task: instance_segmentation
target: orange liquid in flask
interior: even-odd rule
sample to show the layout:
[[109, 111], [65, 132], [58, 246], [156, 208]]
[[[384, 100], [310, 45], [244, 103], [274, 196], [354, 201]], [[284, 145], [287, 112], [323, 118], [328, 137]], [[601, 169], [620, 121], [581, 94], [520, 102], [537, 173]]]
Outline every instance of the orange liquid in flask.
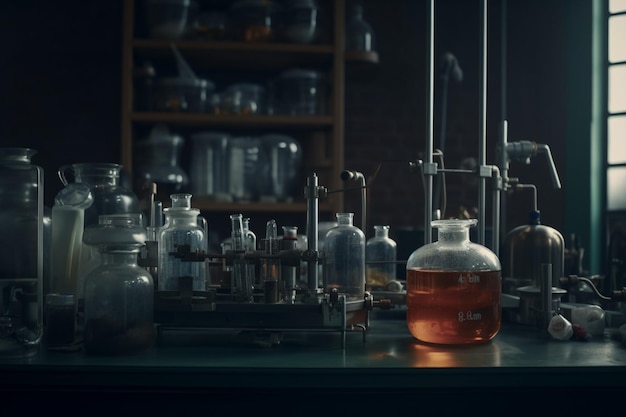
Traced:
[[468, 344], [490, 341], [499, 331], [501, 323], [501, 271], [448, 271], [408, 269], [407, 274], [407, 325], [412, 335], [421, 341], [440, 344]]

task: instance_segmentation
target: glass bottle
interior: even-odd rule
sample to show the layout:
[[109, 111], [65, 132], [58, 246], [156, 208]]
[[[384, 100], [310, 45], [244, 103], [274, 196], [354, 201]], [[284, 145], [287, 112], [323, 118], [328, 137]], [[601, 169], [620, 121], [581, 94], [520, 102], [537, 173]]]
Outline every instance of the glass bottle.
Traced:
[[97, 247], [101, 255], [101, 264], [86, 276], [85, 285], [84, 313], [85, 317], [84, 332], [84, 349], [87, 354], [102, 355], [116, 355], [137, 353], [149, 348], [155, 343], [156, 335], [153, 319], [154, 284], [150, 274], [137, 264], [138, 253], [146, 240], [145, 229], [142, 225], [141, 214], [101, 215], [99, 224], [86, 227], [83, 239], [86, 244]]
[[266, 234], [264, 244], [264, 253], [269, 256], [263, 260], [263, 267], [262, 276], [264, 287], [265, 303], [276, 303], [280, 301], [279, 296], [279, 287], [280, 261], [273, 257], [279, 254], [280, 246], [280, 241], [278, 238], [276, 220], [272, 219], [266, 223]]
[[230, 214], [231, 224], [231, 248], [234, 253], [234, 257], [231, 272], [231, 279], [232, 285], [231, 290], [233, 297], [236, 301], [248, 302], [253, 301], [253, 295], [254, 281], [247, 272], [247, 265], [244, 257], [246, 249], [246, 237], [244, 232], [243, 219], [242, 214]]
[[355, 4], [352, 9], [348, 20], [346, 24], [346, 50], [348, 51], [371, 52], [376, 50], [375, 39], [373, 28], [363, 17], [363, 6], [360, 4]]
[[[84, 223], [85, 227], [98, 224], [100, 215], [138, 213], [140, 212], [139, 199], [132, 191], [120, 184], [122, 166], [114, 163], [77, 163], [60, 167], [57, 173], [64, 186], [69, 186], [72, 176], [75, 184], [84, 184], [89, 187], [93, 197], [93, 203], [84, 210]], [[77, 303], [80, 316], [82, 309], [85, 277], [92, 269], [100, 263], [99, 254], [96, 248], [91, 248], [84, 246], [80, 250], [81, 255], [77, 275]]]
[[366, 242], [366, 282], [369, 289], [384, 289], [387, 283], [396, 279], [396, 259], [397, 245], [395, 241], [389, 237], [390, 226], [386, 225], [374, 225], [375, 235]]
[[2, 248], [0, 255], [0, 358], [30, 357], [38, 352], [43, 334], [43, 306], [44, 240], [43, 169], [31, 163], [31, 158], [36, 154], [35, 150], [24, 148], [0, 148], [0, 244]]
[[501, 263], [493, 252], [484, 246], [471, 242], [469, 238], [469, 229], [477, 224], [476, 218], [468, 220], [437, 220], [432, 222], [433, 228], [438, 228], [438, 241], [422, 246], [412, 253], [407, 261], [407, 326], [412, 335], [420, 341], [441, 344], [473, 344], [489, 341], [498, 333], [501, 323]]
[[137, 168], [140, 184], [149, 184], [153, 182], [157, 184], [157, 189], [160, 193], [164, 190], [166, 196], [172, 193], [179, 193], [189, 184], [189, 178], [186, 172], [181, 168], [179, 163], [180, 155], [185, 143], [184, 138], [180, 135], [171, 133], [166, 125], [162, 124], [157, 124], [151, 131], [147, 140], [135, 143], [138, 168]]
[[76, 163], [78, 164], [64, 165], [58, 171], [59, 177], [64, 186], [69, 185], [68, 174], [73, 175], [75, 183], [83, 183], [89, 186], [93, 195], [93, 204], [85, 210], [85, 226], [94, 224], [98, 224], [100, 214], [101, 215], [131, 213], [139, 213], [139, 199], [132, 191], [122, 185], [120, 181], [122, 166], [118, 164], [110, 163]]
[[185, 261], [174, 256], [179, 246], [188, 245], [191, 252], [207, 251], [206, 231], [200, 224], [199, 209], [191, 208], [191, 200], [192, 194], [171, 194], [171, 207], [163, 209], [165, 220], [163, 227], [157, 232], [158, 252], [158, 291], [179, 291], [179, 277], [188, 276], [193, 277], [193, 291], [206, 291], [207, 280], [206, 263], [197, 261]]
[[324, 266], [324, 285], [327, 292], [336, 288], [340, 294], [345, 294], [348, 301], [355, 300], [363, 300], [365, 289], [365, 235], [360, 229], [353, 225], [353, 219], [354, 213], [336, 213], [338, 225], [330, 229], [325, 236], [324, 248], [326, 260]]

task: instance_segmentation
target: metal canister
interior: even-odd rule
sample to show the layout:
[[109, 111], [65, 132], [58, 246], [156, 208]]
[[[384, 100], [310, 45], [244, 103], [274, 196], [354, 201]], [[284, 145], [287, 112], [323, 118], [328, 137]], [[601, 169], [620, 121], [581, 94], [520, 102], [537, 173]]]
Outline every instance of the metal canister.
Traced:
[[499, 256], [502, 263], [503, 275], [503, 292], [517, 295], [517, 288], [528, 286], [540, 287], [540, 279], [542, 275], [542, 264], [552, 264], [552, 286], [560, 287], [559, 283], [564, 271], [564, 238], [559, 231], [549, 226], [541, 224], [539, 210], [530, 211], [528, 224], [519, 226], [511, 230], [505, 238]]

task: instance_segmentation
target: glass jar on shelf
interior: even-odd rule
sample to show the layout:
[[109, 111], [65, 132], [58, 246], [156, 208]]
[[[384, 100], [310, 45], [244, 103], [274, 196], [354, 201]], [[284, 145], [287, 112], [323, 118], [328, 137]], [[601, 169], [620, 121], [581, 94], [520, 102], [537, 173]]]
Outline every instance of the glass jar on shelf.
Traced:
[[179, 192], [188, 185], [189, 181], [188, 175], [181, 167], [179, 163], [180, 155], [185, 143], [185, 139], [181, 135], [170, 133], [169, 129], [166, 125], [159, 123], [153, 127], [148, 138], [135, 144], [135, 149], [137, 157], [138, 173], [140, 183], [144, 184], [157, 183], [157, 192], [161, 193], [165, 191], [166, 195]]
[[275, 20], [279, 8], [278, 4], [270, 0], [239, 0], [232, 5], [229, 11], [229, 16], [233, 30], [236, 39], [245, 42], [269, 42], [275, 40], [276, 36], [276, 24]]

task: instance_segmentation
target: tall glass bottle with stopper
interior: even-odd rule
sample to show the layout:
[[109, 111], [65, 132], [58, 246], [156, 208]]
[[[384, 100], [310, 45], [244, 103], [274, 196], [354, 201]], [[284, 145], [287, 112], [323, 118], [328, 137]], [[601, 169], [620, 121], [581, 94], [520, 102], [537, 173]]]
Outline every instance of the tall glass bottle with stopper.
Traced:
[[158, 290], [163, 291], [180, 291], [179, 277], [189, 276], [193, 277], [193, 291], [206, 291], [207, 271], [205, 262], [185, 261], [174, 255], [182, 245], [188, 245], [191, 252], [201, 252], [207, 249], [205, 228], [200, 225], [203, 220], [199, 218], [200, 210], [191, 207], [191, 194], [171, 194], [171, 207], [163, 209], [165, 220], [163, 227], [158, 231]]
[[87, 354], [106, 355], [133, 354], [148, 349], [155, 343], [156, 335], [153, 319], [154, 284], [151, 275], [136, 262], [141, 247], [145, 244], [146, 236], [140, 214], [100, 215], [99, 225], [90, 225], [85, 230], [83, 239], [86, 244], [98, 247], [100, 254], [100, 265], [90, 272], [85, 278], [84, 308], [85, 312], [84, 341], [84, 349]]
[[501, 265], [497, 256], [488, 248], [470, 241], [469, 236], [469, 229], [477, 224], [476, 218], [468, 220], [437, 220], [432, 222], [433, 228], [438, 228], [438, 240], [419, 248], [411, 254], [407, 262], [407, 326], [413, 336], [423, 342], [442, 344], [474, 344], [489, 341], [498, 333], [501, 325]]
[[365, 291], [365, 246], [366, 242], [364, 233], [357, 227], [353, 225], [353, 219], [354, 213], [336, 213], [338, 225], [332, 228], [326, 233], [325, 242], [324, 286], [327, 293], [336, 288], [340, 294], [345, 294], [348, 301], [363, 300]]
[[366, 241], [366, 283], [369, 290], [380, 290], [385, 289], [387, 283], [396, 279], [396, 259], [397, 245], [395, 241], [389, 237], [390, 226], [386, 225], [374, 225], [375, 236]]

